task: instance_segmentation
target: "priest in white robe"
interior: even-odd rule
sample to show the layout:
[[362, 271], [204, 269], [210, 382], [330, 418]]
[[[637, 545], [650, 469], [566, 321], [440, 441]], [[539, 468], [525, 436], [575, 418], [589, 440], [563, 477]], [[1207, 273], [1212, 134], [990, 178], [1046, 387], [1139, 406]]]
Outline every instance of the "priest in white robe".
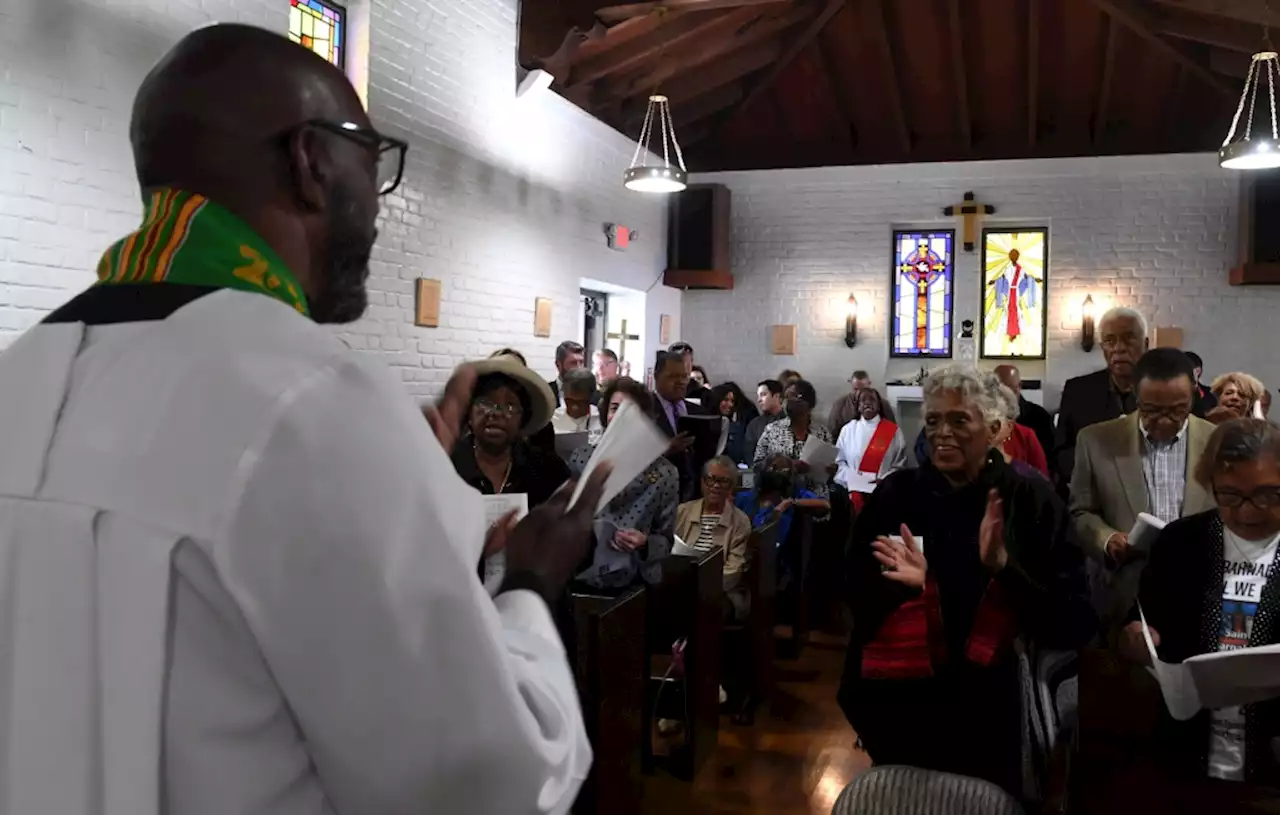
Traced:
[[[155, 68], [139, 92], [130, 133], [146, 205], [142, 227], [108, 249], [97, 269], [100, 282], [21, 337], [0, 358], [0, 734], [0, 812], [4, 815], [358, 815], [566, 813], [592, 759], [571, 672], [547, 603], [585, 552], [600, 479], [592, 479], [572, 512], [563, 493], [514, 526], [504, 521], [487, 535], [482, 498], [455, 475], [446, 450], [470, 398], [471, 372], [456, 377], [428, 422], [381, 360], [352, 351], [321, 323], [349, 322], [362, 314], [378, 198], [399, 184], [406, 144], [377, 134], [343, 74], [312, 53], [261, 29], [221, 24], [191, 33]], [[508, 574], [496, 598], [486, 594], [475, 574], [486, 541], [506, 545]]]
[[837, 471], [834, 480], [848, 490], [855, 507], [860, 506], [862, 496], [871, 493], [878, 482], [891, 473], [906, 467], [906, 452], [904, 438], [898, 426], [884, 416], [883, 400], [874, 388], [859, 390], [857, 404], [858, 418], [844, 426], [837, 441]]

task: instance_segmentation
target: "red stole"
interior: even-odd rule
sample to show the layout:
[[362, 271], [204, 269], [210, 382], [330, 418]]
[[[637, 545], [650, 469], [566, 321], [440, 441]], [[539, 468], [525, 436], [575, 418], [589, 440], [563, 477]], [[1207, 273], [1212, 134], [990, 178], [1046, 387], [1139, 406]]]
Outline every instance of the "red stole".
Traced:
[[[898, 428], [896, 424], [881, 417], [879, 422], [862, 456], [857, 469], [861, 472], [876, 475], [880, 469], [894, 439], [895, 434]], [[850, 492], [850, 500], [856, 512], [860, 511], [865, 500], [865, 494], [857, 492]]]

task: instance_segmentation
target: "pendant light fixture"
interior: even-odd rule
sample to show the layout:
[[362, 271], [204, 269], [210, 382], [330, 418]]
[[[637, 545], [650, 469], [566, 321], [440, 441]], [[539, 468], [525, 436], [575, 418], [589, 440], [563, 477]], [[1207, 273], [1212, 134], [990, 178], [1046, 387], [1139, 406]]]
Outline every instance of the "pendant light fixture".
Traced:
[[[1226, 169], [1253, 170], [1280, 167], [1280, 131], [1277, 127], [1275, 86], [1280, 70], [1280, 64], [1270, 38], [1271, 9], [1269, 0], [1264, 0], [1266, 13], [1263, 23], [1263, 50], [1253, 55], [1240, 100], [1228, 133], [1219, 151], [1219, 165]], [[1266, 87], [1264, 102], [1268, 107], [1270, 130], [1257, 135], [1253, 133], [1255, 109], [1260, 87], [1265, 82]], [[1236, 138], [1242, 116], [1247, 109], [1247, 114], [1240, 139]]]
[[[649, 97], [647, 110], [642, 128], [631, 163], [624, 173], [624, 186], [632, 191], [655, 193], [674, 193], [685, 189], [687, 185], [687, 171], [680, 146], [676, 138], [668, 97], [656, 94]], [[662, 164], [649, 164], [650, 146], [655, 130], [660, 131], [662, 144]], [[677, 163], [672, 165], [670, 154], [673, 149]]]

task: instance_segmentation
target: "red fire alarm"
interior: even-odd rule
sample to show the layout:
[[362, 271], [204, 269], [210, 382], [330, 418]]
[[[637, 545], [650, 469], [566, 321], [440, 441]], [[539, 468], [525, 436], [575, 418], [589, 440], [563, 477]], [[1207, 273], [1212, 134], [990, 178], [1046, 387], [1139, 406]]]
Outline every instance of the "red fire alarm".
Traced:
[[638, 239], [639, 233], [619, 224], [606, 224], [605, 232], [606, 232], [609, 247], [618, 251], [622, 251], [627, 248], [632, 240]]

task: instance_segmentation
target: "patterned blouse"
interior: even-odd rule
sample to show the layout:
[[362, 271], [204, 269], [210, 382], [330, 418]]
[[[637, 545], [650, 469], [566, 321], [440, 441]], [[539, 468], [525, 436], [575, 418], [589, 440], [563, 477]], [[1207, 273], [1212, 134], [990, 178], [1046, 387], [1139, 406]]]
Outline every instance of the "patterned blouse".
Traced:
[[[791, 422], [788, 417], [770, 423], [762, 434], [757, 445], [752, 466], [759, 472], [772, 457], [780, 454], [794, 460], [799, 459], [804, 442], [796, 439], [791, 430]], [[795, 475], [795, 488], [808, 490], [821, 499], [830, 499], [828, 484], [831, 477], [825, 472], [810, 472]], [[809, 433], [818, 439], [830, 444], [834, 443], [830, 433], [825, 425], [818, 421], [811, 419]]]
[[[679, 475], [677, 469], [665, 457], [660, 457], [610, 501], [597, 520], [610, 522], [621, 529], [635, 529], [647, 535], [657, 535], [666, 538], [668, 552], [675, 532], [676, 513], [679, 502]], [[596, 447], [589, 444], [576, 449], [571, 455], [567, 465], [574, 477], [579, 478]]]

